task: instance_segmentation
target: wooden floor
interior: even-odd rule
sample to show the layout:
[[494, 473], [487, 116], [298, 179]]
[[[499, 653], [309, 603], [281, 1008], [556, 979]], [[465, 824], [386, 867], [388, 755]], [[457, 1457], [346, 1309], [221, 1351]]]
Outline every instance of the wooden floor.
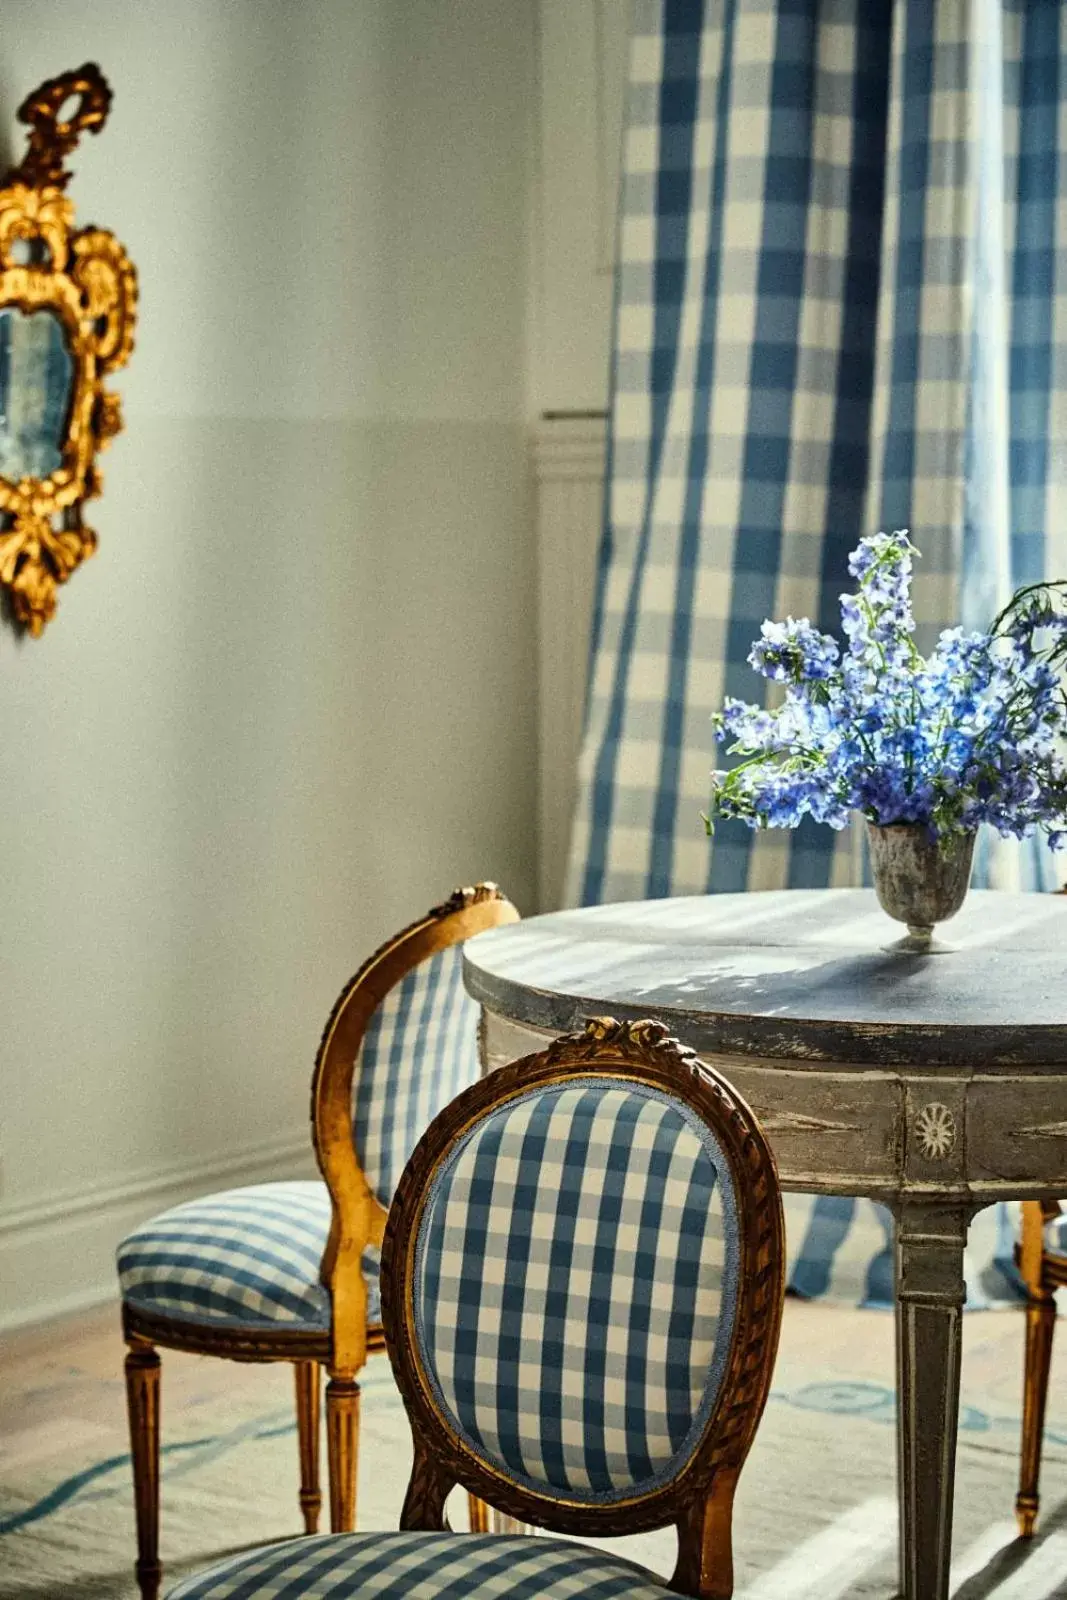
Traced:
[[[743, 1567], [737, 1600], [852, 1600], [889, 1595], [897, 1519], [893, 1458], [893, 1316], [884, 1313], [789, 1300], [775, 1379], [776, 1404], [769, 1407], [739, 1501]], [[974, 1312], [964, 1318], [963, 1417], [953, 1590], [957, 1600], [1067, 1600], [1067, 1329], [1061, 1324], [1054, 1354], [1041, 1538], [1023, 1549], [1014, 1538], [1012, 1508], [1018, 1464], [1023, 1318], [1014, 1312]], [[37, 1497], [92, 1463], [125, 1456], [127, 1447], [119, 1308], [111, 1305], [0, 1339], [0, 1468], [9, 1483]], [[297, 1531], [295, 1440], [287, 1433], [227, 1446], [227, 1453], [174, 1477], [164, 1519], [164, 1561], [196, 1563], [244, 1542]], [[130, 1600], [133, 1532], [128, 1484], [114, 1481], [121, 1468], [100, 1481], [107, 1486], [17, 1534], [0, 1562], [0, 1596], [40, 1600]], [[288, 1365], [258, 1366], [163, 1352], [163, 1440], [185, 1431], [198, 1438], [223, 1418], [292, 1413], [292, 1376]], [[406, 1479], [407, 1424], [400, 1407], [367, 1407], [362, 1494], [369, 1527], [394, 1526]], [[619, 1551], [665, 1572], [673, 1559], [671, 1536], [647, 1535], [648, 1549]], [[90, 1558], [94, 1578], [86, 1589], [81, 1562]]]
[[[0, 1471], [61, 1458], [75, 1443], [96, 1445], [101, 1456], [121, 1453], [129, 1447], [125, 1419], [124, 1352], [118, 1302], [0, 1337]], [[288, 1363], [277, 1366], [250, 1365], [168, 1351], [164, 1355], [164, 1410], [172, 1414], [194, 1397], [199, 1404], [215, 1395], [232, 1397], [243, 1389], [263, 1400], [265, 1406], [282, 1402], [291, 1394], [292, 1378]]]

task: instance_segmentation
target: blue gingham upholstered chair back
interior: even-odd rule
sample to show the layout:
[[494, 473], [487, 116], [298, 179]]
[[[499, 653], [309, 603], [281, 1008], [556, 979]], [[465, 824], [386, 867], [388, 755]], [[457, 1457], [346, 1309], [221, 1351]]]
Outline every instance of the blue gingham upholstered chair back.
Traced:
[[518, 913], [494, 883], [457, 890], [449, 900], [394, 937], [365, 962], [338, 999], [325, 1028], [312, 1085], [312, 1115], [316, 1152], [332, 1201], [332, 1225], [323, 1264], [323, 1279], [331, 1291], [334, 1313], [335, 1364], [358, 1367], [363, 1357], [357, 1346], [367, 1318], [354, 1305], [367, 1293], [363, 1278], [364, 1254], [380, 1246], [385, 1218], [400, 1175], [421, 1133], [443, 1107], [480, 1075], [478, 1039], [479, 1010], [463, 989], [461, 961], [464, 941], [483, 930], [518, 920]]
[[780, 1192], [772, 1154], [752, 1114], [724, 1079], [669, 1037], [663, 1025], [597, 1019], [578, 1034], [498, 1071], [466, 1091], [433, 1123], [415, 1151], [394, 1200], [383, 1253], [383, 1310], [387, 1347], [412, 1420], [416, 1457], [402, 1527], [439, 1528], [445, 1497], [455, 1482], [521, 1520], [562, 1532], [619, 1533], [676, 1523], [682, 1535], [675, 1586], [691, 1594], [728, 1593], [730, 1507], [736, 1481], [766, 1399], [777, 1345], [783, 1295], [783, 1231]]
[[[175, 1600], [497, 1600], [518, 1595], [544, 1600], [664, 1600], [663, 1580], [613, 1552], [549, 1534], [616, 1535], [675, 1525], [680, 1549], [669, 1591], [703, 1600], [727, 1600], [733, 1591], [731, 1525], [735, 1486], [768, 1395], [785, 1292], [781, 1196], [771, 1153], [750, 1111], [721, 1076], [681, 1047], [659, 1023], [593, 1019], [584, 1031], [481, 1078], [438, 1115], [418, 1144], [396, 1189], [381, 1252], [386, 1344], [413, 1428], [414, 1463], [398, 1532], [354, 1534], [271, 1545], [237, 1555], [177, 1585]], [[450, 1531], [444, 1519], [445, 1499], [456, 1483], [508, 1515], [550, 1530], [547, 1537]]]

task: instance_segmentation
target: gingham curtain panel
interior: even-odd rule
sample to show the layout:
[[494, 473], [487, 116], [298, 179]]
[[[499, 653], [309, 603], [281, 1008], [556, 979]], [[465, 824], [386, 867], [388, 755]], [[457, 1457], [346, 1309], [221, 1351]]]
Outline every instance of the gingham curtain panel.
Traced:
[[[608, 470], [588, 703], [568, 884], [570, 904], [713, 892], [859, 882], [857, 840], [812, 825], [755, 835], [742, 824], [718, 825], [713, 849], [700, 825], [716, 755], [710, 718], [727, 696], [758, 700], [762, 686], [745, 659], [764, 617], [804, 616], [836, 632], [848, 553], [866, 531], [907, 526], [920, 549], [915, 596], [923, 648], [943, 625], [987, 623], [1015, 585], [1045, 573], [1048, 544], [1067, 513], [1067, 115], [1067, 9], [1053, 0], [634, 0], [621, 192]], [[880, 1298], [890, 1270], [883, 1227], [868, 1206], [865, 1242], [857, 1247], [850, 1201], [805, 1208], [794, 1247], [808, 1253], [810, 1293], [847, 1277], [849, 1294]], [[1037, 848], [1011, 852], [984, 843], [978, 871], [991, 883], [1052, 887], [1047, 861]], [[1001, 1287], [990, 1236], [971, 1283], [976, 1297]]]

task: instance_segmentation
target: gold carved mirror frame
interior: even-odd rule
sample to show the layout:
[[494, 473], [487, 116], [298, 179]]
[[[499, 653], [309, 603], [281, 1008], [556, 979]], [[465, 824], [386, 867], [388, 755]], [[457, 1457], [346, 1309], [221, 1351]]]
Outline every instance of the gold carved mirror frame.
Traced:
[[[88, 64], [42, 84], [20, 106], [17, 117], [30, 128], [27, 152], [0, 182], [0, 587], [15, 625], [38, 637], [55, 612], [57, 589], [96, 548], [96, 534], [83, 522], [83, 503], [101, 494], [102, 481], [95, 457], [122, 429], [119, 397], [105, 388], [103, 379], [126, 364], [133, 346], [137, 298], [137, 275], [122, 246], [110, 232], [92, 227], [74, 231], [74, 207], [65, 192], [71, 176], [63, 163], [84, 132], [99, 133], [107, 118], [113, 94], [97, 65]], [[19, 368], [37, 370], [27, 403], [19, 386]]]

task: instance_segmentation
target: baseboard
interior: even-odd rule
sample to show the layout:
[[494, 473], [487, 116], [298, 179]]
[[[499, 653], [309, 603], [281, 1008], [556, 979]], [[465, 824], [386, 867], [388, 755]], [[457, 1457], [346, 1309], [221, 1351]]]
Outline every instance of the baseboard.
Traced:
[[124, 1234], [146, 1217], [200, 1194], [248, 1183], [315, 1176], [316, 1170], [309, 1137], [300, 1137], [218, 1152], [197, 1162], [173, 1163], [127, 1174], [119, 1181], [85, 1186], [14, 1206], [0, 1206], [0, 1333], [107, 1302], [115, 1293], [114, 1247]]

